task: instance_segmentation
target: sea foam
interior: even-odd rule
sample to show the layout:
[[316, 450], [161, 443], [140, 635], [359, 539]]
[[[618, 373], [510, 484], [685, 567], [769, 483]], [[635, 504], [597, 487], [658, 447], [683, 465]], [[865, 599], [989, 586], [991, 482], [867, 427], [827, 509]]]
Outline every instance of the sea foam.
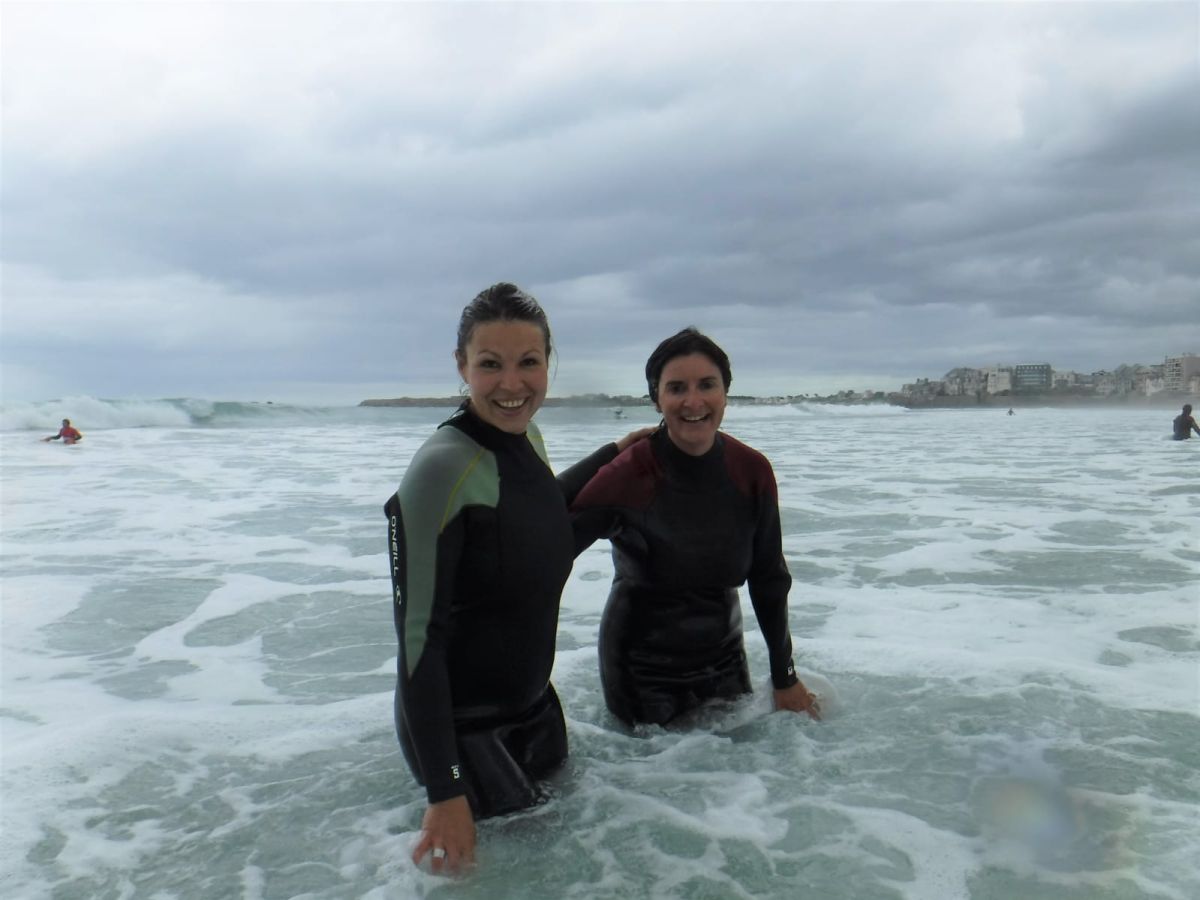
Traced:
[[[745, 591], [742, 607], [755, 695], [707, 709], [680, 728], [624, 728], [603, 708], [596, 666], [596, 631], [613, 570], [607, 544], [579, 557], [563, 596], [554, 679], [567, 713], [571, 758], [549, 782], [546, 805], [480, 826], [479, 865], [470, 877], [446, 883], [409, 862], [425, 801], [401, 760], [391, 725], [395, 660], [382, 505], [445, 410], [279, 408], [169, 401], [73, 401], [4, 411], [2, 508], [3, 869], [7, 891], [24, 898], [554, 898], [796, 898], [1194, 897], [1200, 894], [1197, 604], [1200, 599], [1200, 442], [1161, 441], [1170, 421], [1154, 411], [1021, 410], [1020, 414], [734, 406], [724, 427], [771, 458], [780, 487], [795, 655], [801, 675], [829, 704], [825, 721], [770, 711], [765, 650]], [[609, 410], [543, 409], [538, 418], [557, 468], [658, 415], [633, 407], [618, 421]], [[88, 435], [78, 448], [36, 441], [65, 414]]]

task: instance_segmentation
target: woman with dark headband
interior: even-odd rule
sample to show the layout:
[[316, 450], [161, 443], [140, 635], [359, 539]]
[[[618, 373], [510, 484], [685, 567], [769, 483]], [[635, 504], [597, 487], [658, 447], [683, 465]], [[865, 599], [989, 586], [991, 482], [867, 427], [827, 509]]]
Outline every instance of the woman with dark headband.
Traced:
[[751, 601], [769, 652], [775, 707], [819, 717], [819, 705], [794, 673], [787, 603], [791, 580], [783, 555], [777, 489], [771, 465], [762, 454], [720, 431], [732, 374], [727, 356], [716, 343], [691, 327], [661, 342], [645, 365], [649, 395], [662, 415], [662, 425], [648, 440], [632, 445], [602, 469], [577, 495], [571, 507], [577, 552], [602, 536], [611, 539], [616, 572], [602, 619], [599, 646], [601, 681], [608, 710], [625, 723], [667, 724], [711, 699], [736, 697], [751, 691], [737, 587], [748, 582]]

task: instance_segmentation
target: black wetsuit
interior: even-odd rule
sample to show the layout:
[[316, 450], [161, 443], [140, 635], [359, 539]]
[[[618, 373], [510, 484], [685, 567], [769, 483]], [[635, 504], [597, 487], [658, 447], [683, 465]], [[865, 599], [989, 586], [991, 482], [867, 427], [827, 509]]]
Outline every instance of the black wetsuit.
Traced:
[[1173, 419], [1173, 438], [1176, 440], [1185, 440], [1190, 438], [1193, 430], [1200, 435], [1200, 426], [1197, 426], [1194, 416], [1187, 414], [1182, 414]]
[[678, 450], [662, 428], [649, 439], [633, 445], [597, 474], [577, 496], [571, 508], [578, 551], [599, 537], [611, 538], [616, 572], [602, 620], [599, 651], [601, 680], [608, 709], [625, 722], [666, 723], [710, 698], [738, 696], [751, 690], [744, 648], [737, 586], [748, 581], [752, 603], [769, 651], [772, 682], [777, 690], [796, 684], [787, 614], [787, 596], [792, 582], [783, 557], [776, 482], [766, 457], [727, 435], [718, 434], [713, 449], [697, 458]]
[[[502, 432], [467, 411], [450, 418], [416, 453], [396, 494], [387, 503], [395, 628], [399, 642], [395, 718], [397, 733], [409, 765], [432, 803], [466, 794], [477, 818], [531, 806], [541, 798], [535, 780], [561, 764], [567, 751], [564, 717], [549, 678], [553, 663], [560, 593], [572, 567], [573, 549], [566, 495], [549, 468], [540, 432], [531, 424], [526, 436]], [[580, 484], [617, 453], [610, 444], [575, 466], [565, 484]]]

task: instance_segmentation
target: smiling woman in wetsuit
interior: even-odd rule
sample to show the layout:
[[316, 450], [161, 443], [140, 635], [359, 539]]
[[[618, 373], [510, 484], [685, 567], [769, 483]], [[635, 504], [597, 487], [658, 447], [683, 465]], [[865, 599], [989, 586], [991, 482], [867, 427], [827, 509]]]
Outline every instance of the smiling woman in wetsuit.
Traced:
[[605, 446], [556, 479], [549, 466], [542, 437], [531, 419], [546, 398], [551, 341], [547, 317], [535, 299], [511, 284], [500, 283], [480, 293], [462, 312], [454, 356], [469, 393], [464, 405], [416, 452], [395, 495], [387, 501], [394, 621], [399, 644], [394, 724], [409, 767], [426, 790], [428, 805], [412, 860], [417, 864], [430, 853], [434, 872], [454, 871], [473, 861], [476, 835], [474, 820], [532, 806], [543, 797], [536, 782], [561, 764], [568, 751], [563, 713], [549, 678], [553, 663], [560, 593], [572, 567], [573, 549], [567, 506], [576, 488], [649, 428]]
[[616, 573], [602, 618], [599, 644], [601, 681], [608, 710], [625, 723], [666, 724], [710, 699], [735, 697], [751, 691], [737, 587], [748, 582], [751, 601], [769, 652], [775, 707], [820, 717], [818, 704], [794, 673], [787, 601], [791, 580], [783, 555], [776, 482], [769, 462], [762, 454], [720, 431], [732, 374], [727, 356], [715, 342], [691, 327], [661, 342], [645, 365], [649, 393], [664, 423], [649, 440], [635, 444], [602, 469], [579, 493], [571, 507], [577, 552], [602, 536], [611, 539]]

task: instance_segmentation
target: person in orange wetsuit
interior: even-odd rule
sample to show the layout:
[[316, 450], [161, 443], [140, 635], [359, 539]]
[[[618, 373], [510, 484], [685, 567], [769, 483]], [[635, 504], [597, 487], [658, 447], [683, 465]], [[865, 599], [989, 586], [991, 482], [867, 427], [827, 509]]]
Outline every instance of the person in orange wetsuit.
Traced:
[[69, 419], [64, 418], [62, 421], [62, 426], [60, 430], [57, 434], [44, 438], [43, 441], [47, 442], [61, 439], [65, 445], [73, 445], [83, 438], [83, 434], [73, 427]]

